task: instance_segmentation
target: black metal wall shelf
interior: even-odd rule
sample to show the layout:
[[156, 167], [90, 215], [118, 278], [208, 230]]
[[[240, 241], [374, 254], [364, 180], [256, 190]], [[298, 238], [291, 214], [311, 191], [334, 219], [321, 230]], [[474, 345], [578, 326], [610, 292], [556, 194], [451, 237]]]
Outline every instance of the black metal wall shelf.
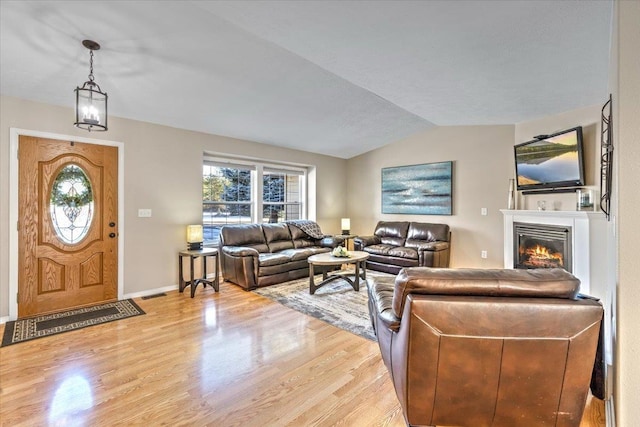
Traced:
[[608, 101], [602, 106], [601, 121], [601, 155], [600, 198], [600, 208], [605, 214], [608, 220], [610, 219], [612, 186], [613, 154], [613, 134], [612, 111], [612, 96], [610, 95]]

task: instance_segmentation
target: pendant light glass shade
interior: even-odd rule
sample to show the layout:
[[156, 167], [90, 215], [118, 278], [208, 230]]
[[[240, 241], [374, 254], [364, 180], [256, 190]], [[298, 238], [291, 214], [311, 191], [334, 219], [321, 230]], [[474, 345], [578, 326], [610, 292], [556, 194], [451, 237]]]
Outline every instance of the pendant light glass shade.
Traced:
[[82, 86], [75, 89], [76, 98], [75, 113], [75, 126], [90, 131], [108, 131], [107, 120], [107, 102], [108, 98], [107, 93], [103, 92], [98, 84], [94, 82], [93, 69], [93, 51], [100, 49], [100, 45], [90, 40], [84, 40], [83, 45], [90, 50], [90, 69], [89, 80], [85, 82]]
[[76, 115], [75, 126], [90, 131], [107, 131], [107, 94], [102, 92], [97, 84], [87, 81], [82, 86], [75, 89], [76, 95]]

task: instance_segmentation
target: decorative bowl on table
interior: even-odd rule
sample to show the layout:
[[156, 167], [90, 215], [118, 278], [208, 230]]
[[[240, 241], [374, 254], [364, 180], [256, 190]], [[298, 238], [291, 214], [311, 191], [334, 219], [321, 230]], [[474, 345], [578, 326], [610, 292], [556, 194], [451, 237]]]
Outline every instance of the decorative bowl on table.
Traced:
[[351, 256], [350, 252], [344, 247], [340, 246], [338, 246], [332, 250], [331, 254], [335, 257], [342, 257], [347, 258]]

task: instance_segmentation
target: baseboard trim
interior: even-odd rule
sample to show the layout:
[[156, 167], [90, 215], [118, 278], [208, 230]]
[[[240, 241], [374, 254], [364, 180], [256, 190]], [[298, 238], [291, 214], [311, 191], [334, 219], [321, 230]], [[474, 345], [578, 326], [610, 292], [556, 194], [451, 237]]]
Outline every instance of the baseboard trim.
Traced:
[[123, 299], [136, 298], [152, 295], [164, 292], [172, 291], [178, 289], [178, 285], [171, 285], [167, 286], [138, 292], [130, 293], [123, 295]]
[[614, 405], [613, 396], [611, 396], [606, 400], [605, 401], [605, 419], [606, 427], [616, 427], [615, 414], [615, 409]]
[[[159, 288], [132, 293], [130, 293], [123, 295], [122, 299], [136, 298], [155, 294], [165, 292], [172, 291], [178, 289], [178, 285], [172, 285]], [[5, 323], [11, 320], [10, 316], [2, 316], [0, 319], [0, 325]]]

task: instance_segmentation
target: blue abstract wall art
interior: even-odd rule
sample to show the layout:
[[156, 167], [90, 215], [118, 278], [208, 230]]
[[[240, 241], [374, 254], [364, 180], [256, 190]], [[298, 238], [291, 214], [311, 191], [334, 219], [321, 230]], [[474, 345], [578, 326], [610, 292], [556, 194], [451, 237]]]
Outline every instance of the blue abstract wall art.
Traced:
[[444, 162], [386, 168], [382, 168], [382, 213], [391, 214], [452, 215], [452, 161]]

